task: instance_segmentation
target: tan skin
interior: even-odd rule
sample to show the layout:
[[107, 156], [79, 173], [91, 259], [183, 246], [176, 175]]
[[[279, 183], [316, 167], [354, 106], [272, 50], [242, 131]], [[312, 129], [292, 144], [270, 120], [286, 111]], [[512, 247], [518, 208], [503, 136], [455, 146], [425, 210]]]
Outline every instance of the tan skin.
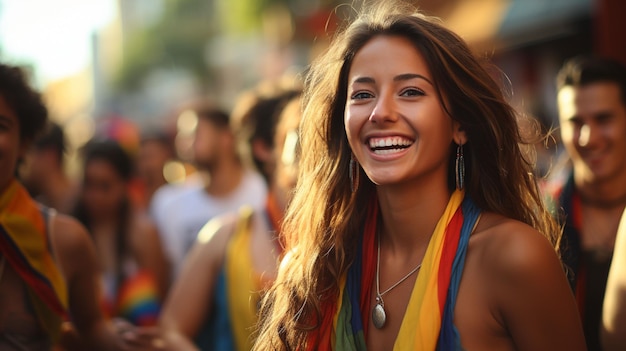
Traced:
[[[76, 330], [70, 324], [63, 328], [62, 344], [70, 350], [90, 349], [97, 350], [148, 350], [152, 343], [152, 338], [139, 331], [130, 329], [124, 335], [112, 324], [105, 321], [99, 309], [97, 284], [99, 279], [98, 267], [95, 250], [86, 231], [75, 219], [62, 215], [55, 215], [51, 221], [50, 240], [56, 255], [60, 269], [67, 285], [69, 302], [69, 313], [72, 317]], [[14, 325], [15, 318], [21, 319], [24, 323], [17, 326], [12, 332], [29, 334], [42, 332], [38, 323], [28, 307], [24, 298], [26, 294], [24, 284], [10, 265], [6, 265], [0, 287], [0, 310], [6, 311], [12, 310], [13, 315], [0, 315], [0, 325]], [[18, 118], [2, 96], [0, 96], [0, 160], [2, 164], [0, 176], [0, 189], [4, 190], [14, 179], [14, 171], [19, 157], [23, 156], [29, 145], [29, 140], [20, 140], [19, 133], [20, 127]]]
[[[353, 152], [369, 178], [376, 184], [382, 218], [380, 276], [381, 291], [387, 289], [421, 262], [436, 224], [444, 210], [450, 196], [446, 181], [449, 143], [464, 144], [468, 136], [445, 113], [438, 98], [427, 66], [421, 55], [410, 42], [401, 37], [379, 36], [371, 40], [355, 55], [348, 78], [348, 99], [345, 115], [347, 136]], [[525, 224], [491, 213], [483, 213], [470, 241], [454, 317], [465, 350], [584, 350], [585, 344], [574, 300], [557, 256], [548, 241], [535, 230]], [[415, 274], [384, 296], [388, 323], [380, 330], [370, 324], [366, 342], [369, 350], [389, 350], [396, 340], [417, 275]], [[377, 140], [403, 140], [407, 146], [389, 153], [378, 152], [370, 146]], [[375, 305], [374, 295], [370, 306]], [[371, 289], [376, 291], [375, 281]]]
[[[209, 303], [214, 300], [215, 283], [223, 264], [224, 256], [229, 239], [234, 232], [238, 217], [234, 215], [225, 215], [208, 223], [199, 235], [199, 239], [188, 255], [182, 272], [174, 286], [161, 314], [160, 323], [168, 350], [198, 350], [192, 341], [205, 319], [211, 312]], [[295, 184], [294, 164], [284, 164], [284, 159], [290, 159], [283, 147], [287, 133], [296, 129], [299, 121], [297, 118], [284, 118], [278, 126], [275, 143], [278, 147], [273, 150], [263, 143], [255, 147], [264, 147], [259, 154], [268, 155], [273, 158], [266, 161], [277, 165], [270, 189], [279, 206], [283, 211], [290, 197], [290, 190]], [[272, 281], [276, 278], [278, 258], [275, 239], [262, 215], [257, 213], [252, 218], [251, 245], [250, 252], [255, 271], [262, 272], [263, 281]], [[299, 105], [297, 101], [289, 104], [285, 109], [285, 114], [297, 116], [299, 112]]]

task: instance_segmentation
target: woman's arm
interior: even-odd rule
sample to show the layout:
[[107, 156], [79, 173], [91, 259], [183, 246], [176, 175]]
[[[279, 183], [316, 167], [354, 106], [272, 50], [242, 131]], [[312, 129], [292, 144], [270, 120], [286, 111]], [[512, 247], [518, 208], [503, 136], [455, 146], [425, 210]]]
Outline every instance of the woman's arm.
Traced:
[[513, 221], [501, 225], [498, 231], [499, 238], [493, 254], [496, 258], [490, 266], [494, 297], [499, 316], [511, 338], [516, 350], [550, 351], [561, 350], [586, 350], [582, 327], [573, 295], [570, 289], [560, 262], [554, 250], [545, 237], [527, 225]]
[[221, 268], [228, 240], [234, 229], [235, 217], [224, 217], [208, 222], [200, 232], [197, 240], [187, 256], [180, 274], [176, 280], [164, 305], [159, 321], [167, 349], [179, 351], [190, 350], [198, 350], [192, 341], [210, 313], [210, 307], [214, 297], [215, 282]]
[[66, 323], [62, 340], [70, 348], [97, 350], [150, 350], [152, 346], [152, 336], [143, 334], [121, 334], [114, 325], [105, 320], [100, 308], [100, 276], [95, 248], [84, 227], [72, 218], [60, 215], [54, 217], [52, 239], [68, 287], [69, 307], [73, 329]]
[[619, 350], [624, 350], [626, 347], [626, 210], [623, 215], [618, 229], [613, 256], [609, 273], [603, 305], [603, 311], [601, 331], [601, 339], [604, 350], [608, 351]]

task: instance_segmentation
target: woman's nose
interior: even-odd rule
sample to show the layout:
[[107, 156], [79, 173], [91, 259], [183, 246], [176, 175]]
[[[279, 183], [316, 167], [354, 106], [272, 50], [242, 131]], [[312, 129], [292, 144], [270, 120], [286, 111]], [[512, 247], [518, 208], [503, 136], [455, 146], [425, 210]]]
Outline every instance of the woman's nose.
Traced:
[[375, 106], [370, 116], [370, 121], [374, 123], [382, 123], [386, 122], [395, 121], [397, 118], [395, 106], [395, 101], [392, 94], [381, 94], [378, 98]]

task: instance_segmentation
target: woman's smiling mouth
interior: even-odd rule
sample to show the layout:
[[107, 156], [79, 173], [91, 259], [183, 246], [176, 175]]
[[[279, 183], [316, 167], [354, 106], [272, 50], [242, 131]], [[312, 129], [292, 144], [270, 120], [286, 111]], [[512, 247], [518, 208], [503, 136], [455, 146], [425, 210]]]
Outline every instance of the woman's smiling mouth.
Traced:
[[397, 136], [392, 136], [388, 137], [375, 137], [369, 138], [368, 143], [370, 148], [375, 154], [380, 155], [385, 155], [401, 151], [411, 146], [414, 141], [409, 139], [405, 137]]

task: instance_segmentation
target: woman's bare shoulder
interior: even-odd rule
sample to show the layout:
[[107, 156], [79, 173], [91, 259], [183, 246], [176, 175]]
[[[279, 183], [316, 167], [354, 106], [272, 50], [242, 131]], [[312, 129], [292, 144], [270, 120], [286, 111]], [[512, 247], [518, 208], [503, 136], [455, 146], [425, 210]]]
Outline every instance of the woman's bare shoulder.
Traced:
[[528, 224], [493, 213], [484, 213], [481, 217], [480, 221], [470, 240], [470, 244], [473, 251], [480, 255], [481, 267], [494, 274], [511, 274], [515, 275], [531, 273], [535, 273], [547, 264], [558, 263], [556, 251], [547, 238]]
[[579, 350], [584, 343], [574, 299], [561, 263], [555, 249], [548, 239], [532, 227], [524, 223], [494, 214], [485, 213], [470, 240], [467, 259], [472, 263], [467, 267], [473, 271], [468, 276], [472, 277], [465, 286], [480, 292], [487, 302], [490, 313], [508, 335], [518, 350], [533, 350], [541, 349], [552, 350]]
[[53, 216], [49, 230], [51, 238], [59, 255], [70, 255], [91, 247], [91, 239], [86, 228], [75, 218], [64, 214], [57, 214]]
[[91, 237], [86, 229], [79, 221], [72, 217], [61, 214], [57, 214], [51, 219], [50, 237], [58, 262], [60, 263], [67, 281], [72, 281], [75, 276], [86, 274], [91, 274], [96, 270], [97, 262], [95, 249]]

